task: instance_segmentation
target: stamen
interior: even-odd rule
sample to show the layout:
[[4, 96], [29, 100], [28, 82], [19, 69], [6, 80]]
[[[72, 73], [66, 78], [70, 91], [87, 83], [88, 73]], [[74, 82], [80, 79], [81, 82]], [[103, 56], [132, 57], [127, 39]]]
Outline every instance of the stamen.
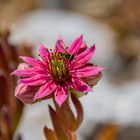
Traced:
[[50, 72], [52, 75], [56, 80], [57, 81], [59, 81], [65, 78], [68, 73], [68, 71], [66, 67], [66, 64], [62, 61], [64, 60], [58, 60], [54, 59], [56, 60], [51, 60], [51, 62], [49, 66]]
[[62, 72], [62, 70], [57, 66], [56, 68], [59, 79], [61, 79], [63, 75]]
[[67, 74], [67, 70], [64, 64], [62, 67], [62, 72], [65, 77]]
[[56, 68], [54, 67], [52, 67], [52, 71], [53, 75], [55, 78], [59, 78], [57, 72]]

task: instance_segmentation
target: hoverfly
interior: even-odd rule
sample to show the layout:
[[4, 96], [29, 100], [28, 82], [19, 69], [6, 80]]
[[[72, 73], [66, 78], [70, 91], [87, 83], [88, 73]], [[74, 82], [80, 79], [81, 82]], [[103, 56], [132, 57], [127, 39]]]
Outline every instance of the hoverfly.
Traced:
[[66, 52], [67, 53], [64, 53], [65, 60], [66, 59], [72, 61], [74, 58], [74, 54], [70, 54]]
[[65, 52], [57, 52], [55, 55], [62, 58], [62, 57], [66, 59], [66, 60], [70, 60], [71, 62], [74, 58], [74, 54], [71, 54], [67, 52], [67, 48], [66, 46]]
[[74, 59], [74, 55], [72, 54], [70, 54], [67, 52], [64, 53], [60, 52], [59, 55], [60, 56], [66, 59], [67, 60], [73, 61], [72, 60]]

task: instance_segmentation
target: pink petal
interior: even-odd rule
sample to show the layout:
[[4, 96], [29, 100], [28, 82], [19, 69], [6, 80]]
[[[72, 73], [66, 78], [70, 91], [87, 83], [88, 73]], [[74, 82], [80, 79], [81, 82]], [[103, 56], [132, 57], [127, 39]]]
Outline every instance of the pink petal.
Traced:
[[30, 68], [28, 67], [30, 66], [25, 63], [21, 63], [18, 65], [18, 69], [11, 73], [11, 75], [18, 75], [20, 73], [16, 71], [20, 70], [24, 70], [28, 68]]
[[51, 79], [49, 82], [42, 86], [40, 88], [36, 94], [35, 95], [34, 100], [36, 100], [42, 98], [43, 98], [49, 95], [53, 92], [54, 92], [54, 91], [57, 87], [57, 86]]
[[48, 54], [49, 54], [48, 50], [44, 45], [40, 45], [39, 50], [40, 55], [43, 59], [44, 58], [48, 59]]
[[77, 54], [79, 50], [82, 45], [83, 41], [83, 35], [81, 35], [75, 40], [74, 41], [70, 46], [69, 46], [67, 50], [68, 52], [73, 54]]
[[24, 56], [20, 56], [20, 58], [28, 64], [35, 67], [40, 67], [47, 71], [48, 73], [49, 69], [48, 71], [49, 67], [47, 63], [44, 63], [44, 62], [34, 58]]
[[85, 82], [92, 87], [96, 85], [100, 79], [101, 79], [102, 75], [100, 72], [99, 74], [97, 74], [93, 76], [85, 77], [83, 78], [84, 82]]
[[103, 72], [103, 68], [102, 67], [94, 66], [84, 66], [86, 67], [78, 68], [75, 72], [74, 70], [73, 75], [77, 76], [78, 77], [83, 77], [92, 76], [97, 74], [101, 72], [102, 70]]
[[24, 84], [32, 86], [41, 85], [45, 83], [47, 80], [48, 82], [48, 76], [46, 75], [38, 75], [40, 74], [33, 76], [29, 78], [21, 79], [20, 82]]
[[23, 70], [29, 68], [29, 67], [30, 66], [25, 63], [21, 63], [18, 65], [18, 69]]
[[66, 50], [65, 51], [65, 46], [63, 40], [61, 38], [57, 40], [55, 47], [54, 52], [65, 52]]
[[77, 78], [72, 78], [72, 80], [71, 87], [78, 91], [83, 92], [88, 92], [93, 90], [85, 83], [81, 80]]
[[18, 84], [15, 90], [15, 96], [24, 103], [26, 104], [34, 102], [33, 101], [33, 99], [37, 89], [33, 87], [30, 87], [21, 83], [19, 84]]
[[88, 48], [85, 42], [83, 42], [78, 52], [78, 54], [82, 53], [84, 51]]
[[24, 56], [20, 56], [21, 59], [28, 64], [32, 66], [40, 66], [40, 61], [34, 58]]
[[68, 88], [66, 87], [60, 87], [56, 89], [55, 94], [55, 100], [59, 106], [60, 106], [64, 103], [67, 98], [68, 92]]
[[43, 70], [39, 68], [33, 67], [32, 68], [22, 69], [24, 70], [20, 69], [22, 70], [18, 69], [20, 70], [16, 70], [11, 74], [14, 74], [21, 77], [28, 77], [36, 75], [37, 73], [40, 74], [46, 74], [46, 71]]
[[78, 55], [77, 58], [72, 61], [72, 66], [73, 68], [77, 68], [81, 66], [91, 59], [91, 58], [93, 55], [95, 51], [95, 45], [93, 45], [93, 46], [87, 49], [83, 52]]

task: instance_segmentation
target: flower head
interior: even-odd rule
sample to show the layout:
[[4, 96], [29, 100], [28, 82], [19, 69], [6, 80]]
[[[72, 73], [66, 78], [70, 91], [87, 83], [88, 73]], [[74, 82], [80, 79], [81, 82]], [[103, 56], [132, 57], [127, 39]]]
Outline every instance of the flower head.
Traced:
[[39, 49], [39, 53], [40, 59], [22, 56], [21, 59], [26, 63], [24, 67], [20, 67], [15, 71], [12, 73], [14, 74], [20, 77], [19, 78], [17, 89], [15, 95], [16, 96], [22, 101], [26, 103], [32, 103], [32, 102], [44, 99], [51, 95], [51, 96], [55, 98], [55, 100], [59, 106], [61, 106], [67, 98], [71, 90], [76, 91], [77, 94], [86, 93], [90, 91], [93, 84], [99, 75], [103, 69], [104, 68], [88, 63], [87, 63], [91, 58], [93, 55], [95, 51], [95, 47], [94, 45], [89, 48], [88, 48], [83, 40], [83, 36], [81, 34], [69, 47], [65, 47], [65, 44], [64, 44], [62, 39], [58, 39], [56, 43], [56, 45], [53, 51], [48, 50], [45, 46], [41, 45]]

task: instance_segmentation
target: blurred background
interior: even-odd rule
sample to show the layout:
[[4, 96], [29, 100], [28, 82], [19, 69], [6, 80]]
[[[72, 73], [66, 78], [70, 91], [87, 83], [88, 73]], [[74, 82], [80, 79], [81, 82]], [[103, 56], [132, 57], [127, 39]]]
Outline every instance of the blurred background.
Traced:
[[51, 127], [47, 106], [51, 101], [45, 101], [32, 105], [24, 105], [14, 97], [14, 91], [16, 79], [10, 76], [11, 72], [16, 69], [19, 62], [18, 56], [21, 55], [36, 56], [36, 52], [38, 51], [38, 44], [43, 43], [48, 47], [53, 49], [55, 42], [59, 36], [62, 36], [66, 44], [70, 44], [75, 38], [81, 34], [84, 34], [84, 39], [89, 46], [95, 43], [96, 47], [96, 52], [91, 61], [107, 68], [103, 73], [103, 77], [99, 83], [94, 89], [94, 93], [90, 93], [81, 99], [84, 109], [85, 115], [84, 122], [78, 132], [78, 140], [140, 140], [140, 59], [140, 0], [58, 0], [0, 0], [0, 138], [6, 140], [14, 139], [15, 140], [45, 140], [43, 133], [43, 127], [46, 125]]

